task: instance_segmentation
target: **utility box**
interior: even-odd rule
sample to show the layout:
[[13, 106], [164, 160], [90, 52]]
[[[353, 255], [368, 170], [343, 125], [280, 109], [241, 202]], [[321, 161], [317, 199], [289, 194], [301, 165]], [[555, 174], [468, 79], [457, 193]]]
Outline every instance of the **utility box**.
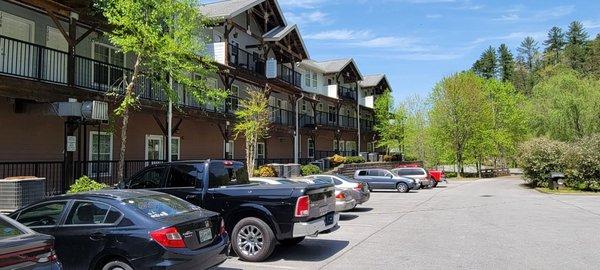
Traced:
[[285, 176], [289, 178], [293, 177], [297, 177], [301, 176], [301, 165], [299, 164], [285, 164], [284, 167], [284, 172], [289, 176]]
[[360, 151], [359, 156], [365, 159], [365, 161], [369, 161], [369, 153], [367, 152], [361, 152]]
[[45, 178], [41, 178], [30, 176], [23, 176], [21, 177], [11, 177], [3, 179], [0, 179], [0, 211], [13, 211], [42, 199], [45, 197]]
[[281, 164], [274, 163], [270, 164], [266, 164], [269, 166], [273, 167], [276, 172], [278, 177], [287, 177], [284, 174], [284, 164]]
[[378, 160], [378, 154], [376, 153], [369, 153], [368, 156], [368, 161], [371, 162], [377, 162]]

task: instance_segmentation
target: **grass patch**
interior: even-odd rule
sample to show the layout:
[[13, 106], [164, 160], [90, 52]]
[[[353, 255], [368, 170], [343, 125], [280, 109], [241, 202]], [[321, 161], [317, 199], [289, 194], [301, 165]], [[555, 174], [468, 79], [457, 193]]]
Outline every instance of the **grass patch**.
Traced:
[[600, 195], [600, 192], [582, 191], [583, 190], [574, 189], [569, 187], [565, 187], [555, 190], [551, 190], [550, 188], [544, 187], [538, 187], [534, 189], [542, 193], [551, 194], [556, 194], [561, 195], [559, 194], [582, 195]]

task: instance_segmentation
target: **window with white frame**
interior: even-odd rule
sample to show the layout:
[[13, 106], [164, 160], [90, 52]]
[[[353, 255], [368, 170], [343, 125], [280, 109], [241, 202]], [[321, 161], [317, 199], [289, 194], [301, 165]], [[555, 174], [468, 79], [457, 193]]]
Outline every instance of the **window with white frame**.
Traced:
[[344, 154], [343, 152], [347, 151], [346, 150], [346, 145], [345, 141], [341, 140], [339, 142], [339, 147], [338, 145], [339, 151], [340, 151], [343, 156]]
[[339, 141], [337, 140], [333, 140], [333, 149], [331, 150], [335, 151], [339, 151]]
[[305, 78], [305, 84], [308, 88], [309, 87], [311, 86], [311, 73], [310, 71], [306, 71]]
[[226, 109], [228, 112], [232, 112], [238, 109], [239, 105], [238, 99], [240, 96], [239, 90], [239, 86], [237, 85], [232, 85], [231, 88], [230, 92], [230, 96], [226, 99]]
[[313, 72], [312, 75], [312, 87], [317, 87], [317, 76], [318, 76], [316, 72]]
[[174, 161], [180, 160], [181, 141], [182, 140], [178, 137], [172, 137], [171, 144], [171, 160]]
[[89, 155], [89, 159], [91, 162], [89, 166], [89, 174], [94, 175], [100, 174], [105, 176], [110, 175], [111, 171], [111, 164], [113, 149], [113, 137], [111, 133], [103, 132], [91, 131], [90, 134]]
[[332, 123], [336, 122], [336, 110], [335, 106], [329, 106], [328, 116], [328, 120], [331, 124]]
[[234, 141], [230, 140], [231, 141], [224, 141], [224, 159], [234, 159]]
[[258, 142], [256, 146], [256, 158], [259, 159], [265, 159], [266, 157], [266, 153], [265, 144], [262, 142]]
[[101, 43], [92, 43], [92, 55], [94, 60], [96, 60], [93, 65], [93, 83], [103, 86], [107, 86], [110, 88], [124, 88], [124, 84], [123, 79], [125, 75], [123, 71], [125, 66], [126, 59], [124, 54], [116, 47]]
[[308, 158], [314, 158], [315, 154], [315, 143], [313, 139], [312, 138], [308, 138], [307, 147]]

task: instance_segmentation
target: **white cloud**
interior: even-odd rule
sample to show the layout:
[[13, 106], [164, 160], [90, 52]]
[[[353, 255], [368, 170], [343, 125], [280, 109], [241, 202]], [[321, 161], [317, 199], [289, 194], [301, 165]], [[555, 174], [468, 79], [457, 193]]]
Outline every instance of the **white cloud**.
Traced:
[[427, 13], [426, 18], [432, 19], [436, 19], [444, 17], [440, 14], [428, 14]]
[[547, 34], [544, 32], [540, 31], [538, 32], [514, 32], [504, 35], [500, 36], [496, 36], [486, 37], [479, 38], [473, 41], [472, 44], [479, 44], [488, 42], [493, 41], [497, 41], [516, 40], [523, 39], [529, 36], [533, 37], [535, 39], [541, 39]]
[[600, 28], [600, 20], [585, 20], [581, 23], [583, 24], [585, 28], [592, 29]]
[[498, 21], [518, 21], [520, 18], [521, 17], [517, 14], [505, 14], [498, 18], [493, 19], [493, 20]]
[[357, 30], [341, 29], [339, 30], [331, 30], [319, 32], [318, 33], [303, 35], [304, 39], [311, 40], [309, 39], [316, 40], [350, 40], [365, 39], [371, 37], [371, 32], [367, 30]]
[[309, 8], [315, 8], [321, 4], [327, 2], [327, 0], [280, 0], [279, 3], [283, 6], [290, 7]]
[[315, 11], [299, 13], [287, 12], [285, 14], [286, 19], [290, 22], [301, 24], [314, 23], [328, 24], [332, 22], [332, 21], [327, 13], [322, 12], [318, 10]]
[[548, 19], [559, 18], [570, 14], [575, 11], [575, 7], [571, 5], [572, 6], [559, 6], [544, 10], [539, 11], [534, 13], [534, 18], [537, 19], [542, 19], [546, 20]]

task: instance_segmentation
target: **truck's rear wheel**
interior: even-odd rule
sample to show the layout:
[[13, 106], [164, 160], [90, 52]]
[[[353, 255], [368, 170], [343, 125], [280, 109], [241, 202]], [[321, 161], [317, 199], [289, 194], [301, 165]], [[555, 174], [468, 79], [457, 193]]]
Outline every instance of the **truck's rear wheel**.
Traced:
[[296, 237], [298, 238], [284, 239], [279, 241], [281, 245], [286, 246], [293, 246], [298, 244], [304, 240], [306, 238], [304, 237]]
[[232, 243], [233, 249], [240, 258], [246, 261], [255, 262], [259, 262], [268, 258], [272, 253], [275, 247], [276, 243], [273, 231], [271, 229], [265, 222], [257, 218], [249, 217], [241, 220], [236, 224], [232, 232], [233, 236]]

